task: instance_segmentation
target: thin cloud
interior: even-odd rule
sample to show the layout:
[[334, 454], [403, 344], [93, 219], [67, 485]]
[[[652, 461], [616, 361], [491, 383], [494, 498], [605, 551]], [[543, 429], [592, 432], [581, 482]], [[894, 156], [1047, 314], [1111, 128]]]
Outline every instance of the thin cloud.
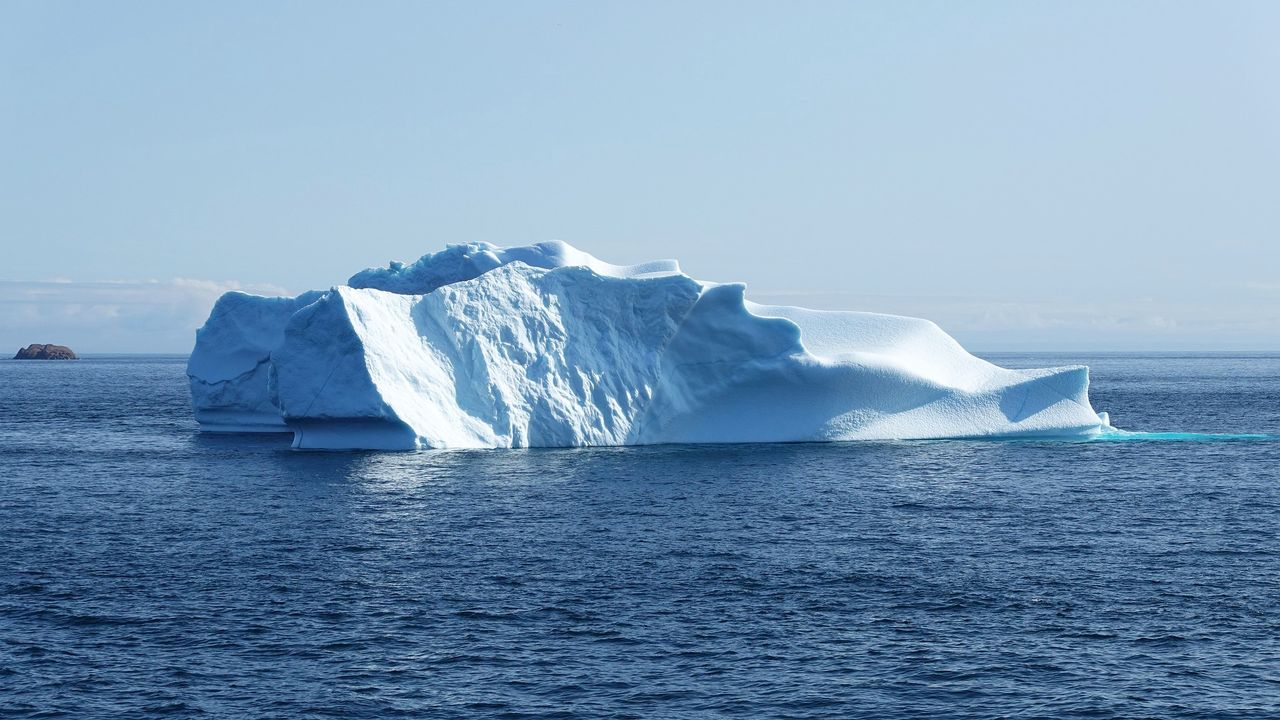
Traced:
[[73, 281], [59, 278], [45, 281], [0, 281], [0, 352], [35, 342], [67, 344], [79, 352], [189, 352], [194, 340], [194, 332], [203, 322], [217, 298], [227, 291], [236, 290], [267, 295], [291, 295], [279, 286], [187, 278], [139, 280]]
[[[1280, 349], [1280, 311], [1275, 303], [1250, 302], [1248, 295], [1171, 299], [1140, 298], [1068, 301], [1030, 301], [976, 297], [875, 295], [841, 291], [802, 290], [798, 291], [748, 292], [748, 298], [757, 302], [888, 313], [932, 319], [972, 350], [1144, 349]], [[74, 281], [60, 278], [41, 281], [0, 281], [0, 354], [34, 342], [67, 344], [79, 352], [190, 352], [196, 328], [200, 327], [218, 297], [231, 289], [266, 295], [295, 294], [279, 286], [188, 278], [140, 280]], [[1254, 293], [1274, 287], [1257, 282]]]

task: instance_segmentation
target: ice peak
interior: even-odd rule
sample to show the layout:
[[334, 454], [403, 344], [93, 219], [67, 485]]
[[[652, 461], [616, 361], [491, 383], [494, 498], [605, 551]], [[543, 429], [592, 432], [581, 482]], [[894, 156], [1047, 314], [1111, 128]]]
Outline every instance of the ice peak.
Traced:
[[361, 289], [375, 289], [402, 294], [425, 294], [444, 286], [473, 279], [490, 270], [514, 262], [521, 262], [532, 267], [547, 269], [571, 266], [588, 267], [600, 275], [622, 278], [642, 277], [680, 274], [679, 264], [673, 260], [657, 260], [630, 266], [607, 263], [563, 241], [554, 240], [525, 246], [502, 247], [486, 242], [476, 242], [447, 245], [443, 250], [427, 254], [410, 264], [392, 261], [387, 268], [369, 268], [353, 275], [348, 282], [351, 287]]

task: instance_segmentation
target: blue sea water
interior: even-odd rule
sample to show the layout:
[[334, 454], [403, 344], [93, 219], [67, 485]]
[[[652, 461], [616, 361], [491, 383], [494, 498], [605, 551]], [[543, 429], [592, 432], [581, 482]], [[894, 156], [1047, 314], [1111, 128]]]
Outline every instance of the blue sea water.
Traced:
[[[1280, 716], [1280, 443], [1274, 439], [1120, 442], [968, 441], [417, 453], [308, 453], [291, 451], [285, 437], [199, 436], [191, 419], [182, 357], [90, 357], [74, 363], [0, 361], [0, 717], [468, 718], [766, 718], [1272, 718]], [[1280, 355], [993, 355], [1008, 366], [1092, 365], [1094, 402], [1124, 429], [1156, 433], [1280, 434]]]

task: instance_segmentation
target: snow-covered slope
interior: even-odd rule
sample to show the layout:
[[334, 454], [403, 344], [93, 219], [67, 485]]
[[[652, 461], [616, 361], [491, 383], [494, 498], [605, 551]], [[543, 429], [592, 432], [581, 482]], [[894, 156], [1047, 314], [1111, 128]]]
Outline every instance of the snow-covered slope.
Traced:
[[[611, 266], [559, 242], [506, 250], [483, 244], [450, 247], [411, 264], [358, 273], [347, 286], [294, 299], [224, 298], [200, 333], [191, 365], [193, 396], [204, 429], [255, 429], [274, 411], [302, 449], [575, 446], [694, 442], [749, 442], [1009, 436], [1089, 436], [1106, 426], [1089, 405], [1085, 367], [1009, 371], [972, 356], [930, 321], [867, 313], [814, 311], [749, 303], [743, 285], [702, 283], [685, 276], [671, 261], [629, 267]], [[222, 421], [251, 413], [256, 423]], [[216, 343], [235, 345], [215, 352]]]

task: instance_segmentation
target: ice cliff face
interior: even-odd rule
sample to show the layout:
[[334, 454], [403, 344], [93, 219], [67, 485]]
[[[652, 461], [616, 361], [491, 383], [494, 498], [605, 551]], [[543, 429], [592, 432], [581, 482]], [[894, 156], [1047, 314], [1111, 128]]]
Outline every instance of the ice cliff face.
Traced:
[[560, 242], [504, 249], [485, 244], [454, 246], [413, 263], [357, 273], [346, 286], [292, 298], [259, 298], [234, 292], [223, 297], [198, 335], [189, 370], [197, 418], [204, 430], [292, 430], [295, 448], [392, 449], [471, 447], [586, 446], [689, 442], [751, 442], [1011, 436], [1088, 436], [1106, 427], [1089, 405], [1085, 367], [1009, 371], [975, 358], [929, 321], [857, 312], [825, 312], [750, 304], [740, 284], [698, 283], [669, 261], [633, 266], [611, 266]]
[[289, 431], [270, 397], [268, 383], [272, 350], [280, 346], [284, 339], [284, 329], [292, 314], [323, 296], [322, 292], [309, 292], [295, 297], [262, 297], [232, 290], [218, 300], [205, 324], [197, 333], [196, 345], [189, 359], [187, 370], [196, 418], [203, 430], [229, 432]]

